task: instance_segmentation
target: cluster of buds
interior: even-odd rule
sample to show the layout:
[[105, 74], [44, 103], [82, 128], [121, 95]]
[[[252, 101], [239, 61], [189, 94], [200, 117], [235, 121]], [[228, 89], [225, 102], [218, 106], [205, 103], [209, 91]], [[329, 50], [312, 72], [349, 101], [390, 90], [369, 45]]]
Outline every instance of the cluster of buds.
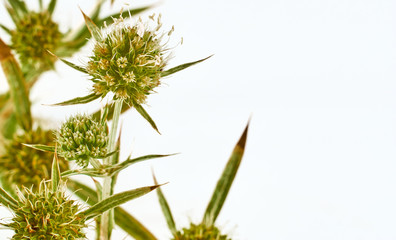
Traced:
[[207, 226], [203, 224], [202, 223], [198, 225], [191, 223], [189, 228], [183, 228], [183, 230], [178, 232], [176, 236], [174, 236], [173, 240], [214, 240], [212, 239], [221, 240], [231, 240], [226, 235], [222, 235], [217, 227], [213, 226]]
[[[108, 33], [104, 33], [100, 41], [96, 41], [93, 52], [93, 56], [91, 56], [86, 68], [87, 72], [91, 75], [91, 79], [94, 83], [93, 91], [98, 95], [103, 97], [110, 92], [114, 92], [114, 99], [121, 99], [130, 105], [145, 103], [148, 94], [152, 93], [154, 88], [160, 85], [161, 72], [167, 63], [166, 50], [162, 42], [162, 35], [157, 32], [161, 29], [160, 15], [155, 21], [157, 25], [154, 29], [149, 29], [148, 24], [144, 24], [140, 17], [135, 25], [128, 25], [122, 18], [118, 19], [108, 31]], [[154, 21], [154, 15], [150, 18]]]
[[56, 240], [73, 239], [85, 239], [86, 237], [83, 230], [88, 226], [85, 224], [86, 218], [84, 215], [80, 214], [81, 208], [74, 200], [70, 200], [65, 194], [65, 190], [63, 186], [60, 186], [57, 191], [53, 192], [47, 185], [45, 182], [42, 182], [38, 191], [36, 192], [24, 187], [24, 192], [19, 192], [18, 195], [17, 206], [14, 207], [14, 216], [11, 223], [3, 224], [5, 226], [13, 230], [15, 233], [12, 238], [13, 240], [30, 239], [52, 239]]
[[[19, 187], [23, 186], [31, 188], [37, 189], [41, 181], [44, 179], [48, 180], [50, 178], [51, 170], [51, 165], [53, 157], [53, 153], [41, 151], [39, 151], [23, 145], [22, 143], [31, 144], [35, 144], [54, 145], [54, 137], [52, 131], [48, 131], [37, 128], [36, 130], [28, 131], [15, 136], [9, 143], [5, 145], [5, 149], [4, 153], [0, 158], [0, 169], [2, 180], [8, 185], [16, 184]], [[68, 169], [68, 162], [61, 158], [59, 161], [61, 171], [64, 171]]]
[[92, 117], [85, 115], [77, 115], [69, 118], [67, 121], [63, 123], [60, 129], [56, 133], [57, 153], [69, 161], [76, 160], [77, 164], [83, 168], [87, 167], [90, 159], [103, 158], [107, 153], [108, 131], [107, 125], [93, 120]]
[[51, 15], [47, 10], [42, 12], [29, 12], [21, 19], [15, 23], [16, 29], [11, 31], [11, 45], [18, 54], [22, 63], [32, 66], [41, 67], [52, 67], [56, 59], [56, 58], [48, 53], [48, 51], [55, 51], [58, 47], [61, 41], [62, 35], [58, 28], [58, 24], [52, 21]]

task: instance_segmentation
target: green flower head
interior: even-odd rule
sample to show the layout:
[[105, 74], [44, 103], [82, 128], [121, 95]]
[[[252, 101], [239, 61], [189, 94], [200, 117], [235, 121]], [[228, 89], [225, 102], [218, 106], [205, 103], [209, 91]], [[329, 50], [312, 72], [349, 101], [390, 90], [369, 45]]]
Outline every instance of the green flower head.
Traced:
[[[124, 22], [122, 18], [117, 20], [109, 29], [107, 33], [101, 33], [99, 41], [97, 40], [94, 46], [93, 53], [86, 68], [87, 72], [91, 75], [91, 79], [94, 83], [93, 92], [103, 97], [110, 92], [114, 93], [114, 99], [121, 99], [130, 105], [145, 103], [147, 96], [152, 93], [154, 88], [160, 85], [161, 74], [167, 63], [166, 49], [162, 41], [163, 34], [158, 33], [161, 27], [160, 16], [155, 21], [157, 26], [151, 30], [140, 18], [135, 25], [130, 25]], [[154, 15], [150, 18], [154, 21]]]
[[11, 223], [3, 224], [5, 226], [15, 231], [12, 240], [30, 239], [34, 240], [45, 239], [63, 240], [76, 239], [87, 239], [83, 230], [88, 226], [85, 224], [86, 218], [84, 215], [80, 214], [81, 208], [74, 200], [70, 200], [65, 194], [65, 187], [61, 185], [58, 190], [59, 191], [54, 192], [49, 188], [45, 182], [41, 182], [39, 192], [35, 192], [28, 188], [24, 188], [24, 191], [18, 193], [17, 207], [12, 211], [15, 213]]
[[[51, 167], [54, 153], [39, 151], [23, 145], [22, 143], [31, 144], [37, 144], [50, 145], [54, 146], [54, 137], [52, 131], [48, 131], [38, 128], [35, 130], [29, 131], [16, 135], [11, 141], [6, 144], [4, 153], [0, 158], [0, 171], [3, 184], [11, 185], [15, 185], [19, 187], [24, 186], [30, 188], [37, 189], [41, 181], [44, 179], [49, 180], [51, 173]], [[61, 158], [60, 157], [59, 162], [61, 171], [64, 171], [68, 169], [68, 162]]]
[[191, 223], [189, 228], [183, 228], [183, 230], [182, 231], [178, 231], [176, 237], [175, 235], [173, 240], [230, 240], [232, 239], [226, 236], [227, 235], [222, 235], [217, 227], [213, 226], [209, 226], [209, 227], [204, 224], [194, 225], [196, 224]]
[[52, 21], [51, 15], [47, 10], [42, 12], [29, 12], [23, 16], [24, 17], [15, 23], [16, 29], [11, 31], [11, 45], [19, 55], [20, 59], [22, 63], [37, 67], [52, 67], [56, 59], [54, 56], [50, 55], [47, 51], [53, 52], [58, 48], [61, 41], [62, 35], [58, 28], [58, 24]]
[[82, 167], [87, 167], [90, 158], [101, 158], [105, 156], [107, 152], [106, 148], [108, 140], [108, 130], [107, 125], [98, 122], [92, 119], [92, 117], [85, 115], [77, 115], [69, 118], [67, 121], [63, 123], [60, 129], [56, 133], [57, 152], [61, 156], [70, 161], [72, 160], [76, 160], [78, 165]]

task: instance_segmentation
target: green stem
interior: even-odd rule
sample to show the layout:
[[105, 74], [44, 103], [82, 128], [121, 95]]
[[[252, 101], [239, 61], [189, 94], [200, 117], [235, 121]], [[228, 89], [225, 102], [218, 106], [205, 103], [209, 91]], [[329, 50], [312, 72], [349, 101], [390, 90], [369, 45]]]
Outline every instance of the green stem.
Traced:
[[[114, 109], [112, 122], [109, 137], [108, 147], [107, 152], [111, 152], [115, 151], [117, 143], [116, 140], [117, 133], [120, 115], [121, 113], [123, 102], [122, 100], [116, 100]], [[113, 219], [110, 219], [109, 211], [107, 211], [101, 215], [101, 240], [108, 240], [112, 230], [109, 226], [109, 223], [113, 222]], [[110, 176], [104, 178], [102, 193], [102, 199], [105, 199], [111, 196], [111, 194], [113, 191], [111, 181], [112, 183], [112, 177]], [[105, 165], [109, 166], [113, 164], [113, 155], [104, 160]]]

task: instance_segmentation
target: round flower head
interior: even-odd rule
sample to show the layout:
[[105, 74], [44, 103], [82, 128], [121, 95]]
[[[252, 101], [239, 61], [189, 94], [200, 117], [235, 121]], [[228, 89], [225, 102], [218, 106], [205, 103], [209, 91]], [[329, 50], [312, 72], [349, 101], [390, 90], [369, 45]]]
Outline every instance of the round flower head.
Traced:
[[[154, 29], [149, 29], [148, 24], [144, 24], [140, 18], [135, 25], [130, 25], [124, 22], [122, 18], [117, 20], [110, 28], [108, 32], [103, 34], [100, 41], [96, 41], [93, 52], [93, 56], [91, 56], [86, 69], [91, 76], [94, 83], [93, 92], [103, 97], [110, 92], [114, 92], [114, 99], [122, 99], [129, 105], [145, 103], [146, 98], [148, 94], [152, 93], [154, 88], [160, 85], [161, 72], [167, 63], [166, 50], [164, 44], [162, 44], [162, 34], [158, 32], [161, 27], [160, 15], [157, 20], [157, 27]], [[154, 20], [154, 15], [150, 18]]]
[[84, 115], [76, 115], [76, 116], [69, 118], [56, 133], [57, 152], [61, 156], [70, 161], [72, 160], [76, 160], [78, 165], [85, 168], [88, 164], [90, 158], [101, 158], [106, 155], [107, 151], [106, 149], [108, 138], [108, 130], [106, 124], [102, 124], [93, 120], [90, 116]]
[[35, 192], [30, 189], [25, 188], [23, 192], [18, 192], [18, 205], [14, 212], [14, 216], [11, 223], [3, 224], [5, 226], [15, 231], [15, 233], [12, 238], [14, 240], [29, 239], [52, 239], [56, 240], [77, 239], [87, 239], [83, 230], [87, 226], [85, 223], [86, 219], [83, 215], [79, 214], [81, 208], [74, 200], [70, 200], [65, 194], [64, 186], [61, 186], [56, 192], [52, 192], [45, 182], [41, 183], [39, 191]]
[[[54, 137], [51, 131], [47, 131], [37, 128], [37, 130], [25, 132], [22, 134], [17, 135], [9, 142], [5, 146], [4, 153], [0, 158], [0, 173], [3, 183], [3, 184], [12, 185], [14, 184], [19, 187], [24, 186], [29, 188], [33, 186], [33, 189], [37, 189], [40, 183], [44, 179], [49, 179], [51, 174], [51, 167], [53, 159], [53, 153], [36, 150], [26, 146], [22, 145], [22, 143], [31, 144], [54, 145]], [[68, 169], [68, 163], [63, 158], [59, 158], [59, 163], [61, 171], [64, 171]]]
[[18, 54], [22, 63], [38, 67], [46, 67], [44, 68], [52, 67], [56, 58], [50, 55], [46, 50], [53, 51], [59, 46], [62, 35], [58, 29], [58, 25], [51, 20], [50, 12], [44, 11], [39, 13], [33, 12], [26, 13], [23, 18], [16, 22], [16, 29], [11, 32], [11, 44]]
[[183, 230], [182, 231], [178, 231], [176, 237], [175, 235], [173, 240], [225, 240], [229, 240], [232, 238], [229, 238], [225, 235], [221, 235], [220, 231], [217, 227], [213, 226], [209, 226], [209, 227], [203, 224], [196, 225], [192, 223], [191, 223], [189, 228], [183, 228]]

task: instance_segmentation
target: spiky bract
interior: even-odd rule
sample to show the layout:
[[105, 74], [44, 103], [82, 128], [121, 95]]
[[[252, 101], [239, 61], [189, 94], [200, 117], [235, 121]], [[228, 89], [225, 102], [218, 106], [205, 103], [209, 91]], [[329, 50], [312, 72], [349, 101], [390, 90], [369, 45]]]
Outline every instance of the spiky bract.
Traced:
[[56, 133], [57, 150], [59, 155], [70, 161], [76, 160], [77, 164], [83, 168], [88, 165], [90, 158], [101, 158], [105, 156], [107, 152], [108, 132], [107, 124], [102, 124], [92, 119], [92, 117], [87, 115], [75, 115], [77, 116], [70, 117], [61, 127]]
[[88, 226], [85, 223], [86, 219], [83, 215], [79, 214], [81, 208], [74, 200], [70, 200], [65, 194], [65, 187], [61, 185], [55, 193], [48, 187], [46, 183], [42, 182], [38, 192], [35, 192], [30, 189], [25, 188], [23, 192], [18, 192], [18, 208], [14, 212], [14, 216], [11, 223], [3, 225], [12, 229], [15, 233], [12, 238], [15, 240], [27, 239], [34, 240], [50, 240], [63, 240], [86, 239], [84, 228]]
[[92, 77], [94, 83], [93, 92], [103, 97], [110, 92], [114, 92], [114, 99], [122, 99], [129, 105], [145, 103], [148, 94], [152, 93], [154, 88], [160, 85], [160, 79], [162, 70], [167, 63], [164, 46], [161, 42], [162, 36], [158, 32], [161, 26], [160, 21], [158, 17], [158, 25], [156, 29], [150, 31], [140, 18], [136, 25], [131, 26], [125, 23], [120, 19], [111, 27], [109, 32], [102, 37], [102, 41], [97, 41], [94, 47], [93, 54], [88, 62], [87, 71]]
[[198, 224], [198, 225], [191, 223], [189, 228], [184, 228], [180, 231], [178, 231], [176, 236], [174, 236], [173, 240], [231, 240], [231, 238], [228, 238], [227, 235], [222, 235], [217, 227], [213, 226], [207, 226], [204, 224]]
[[[19, 187], [24, 186], [29, 188], [33, 186], [33, 189], [37, 189], [40, 183], [44, 179], [49, 179], [51, 175], [51, 167], [53, 159], [53, 153], [36, 150], [22, 145], [22, 143], [33, 144], [54, 145], [54, 137], [52, 131], [48, 131], [38, 128], [35, 130], [29, 131], [15, 136], [10, 142], [5, 145], [5, 152], [0, 158], [0, 173], [3, 183], [9, 185], [14, 184]], [[60, 158], [59, 163], [61, 171], [68, 170], [68, 164], [64, 159]]]
[[56, 58], [50, 55], [47, 51], [55, 52], [61, 41], [62, 34], [59, 32], [58, 24], [52, 21], [50, 13], [46, 11], [41, 12], [28, 12], [23, 18], [16, 22], [16, 29], [11, 32], [11, 45], [19, 55], [21, 62], [25, 64], [39, 68], [43, 67], [45, 68], [52, 67]]

